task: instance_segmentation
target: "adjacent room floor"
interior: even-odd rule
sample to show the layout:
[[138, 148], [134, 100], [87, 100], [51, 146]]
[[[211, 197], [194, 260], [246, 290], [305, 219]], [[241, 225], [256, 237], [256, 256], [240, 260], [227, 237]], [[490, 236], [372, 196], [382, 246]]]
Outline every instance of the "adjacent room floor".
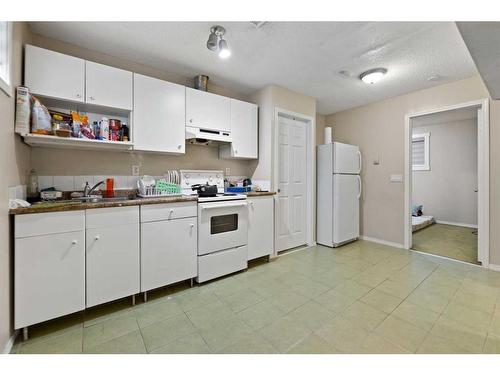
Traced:
[[20, 353], [481, 353], [500, 353], [500, 273], [461, 263], [363, 241], [358, 241], [335, 250], [319, 246], [290, 253], [271, 262], [255, 266], [246, 271], [190, 289], [187, 284], [150, 293], [150, 301], [132, 307], [128, 299], [33, 327], [29, 341], [16, 343], [13, 352]]
[[477, 260], [477, 254], [478, 248], [477, 244], [478, 238], [476, 229], [458, 226], [441, 224], [434, 224], [413, 233], [412, 244], [412, 248], [415, 250], [475, 264], [479, 264]]

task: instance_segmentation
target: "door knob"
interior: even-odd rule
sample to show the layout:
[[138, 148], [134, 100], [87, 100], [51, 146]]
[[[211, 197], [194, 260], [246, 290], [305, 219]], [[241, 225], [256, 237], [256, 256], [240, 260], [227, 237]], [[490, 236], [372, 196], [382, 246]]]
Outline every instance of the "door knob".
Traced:
[[74, 245], [75, 245], [79, 242], [77, 240], [73, 240], [72, 243]]

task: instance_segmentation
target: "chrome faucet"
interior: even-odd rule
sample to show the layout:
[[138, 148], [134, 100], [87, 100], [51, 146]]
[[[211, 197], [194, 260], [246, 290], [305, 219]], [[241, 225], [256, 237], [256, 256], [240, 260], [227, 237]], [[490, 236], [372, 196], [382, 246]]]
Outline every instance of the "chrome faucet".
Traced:
[[102, 184], [104, 184], [104, 181], [101, 181], [97, 183], [92, 187], [91, 188], [89, 184], [87, 181], [85, 186], [84, 188], [84, 192], [83, 190], [84, 197], [89, 197], [94, 190]]

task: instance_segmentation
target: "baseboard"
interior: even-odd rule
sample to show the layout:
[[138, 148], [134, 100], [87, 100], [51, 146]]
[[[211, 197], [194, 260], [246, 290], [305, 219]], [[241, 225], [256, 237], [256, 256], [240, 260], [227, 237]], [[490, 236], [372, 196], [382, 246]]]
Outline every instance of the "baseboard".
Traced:
[[361, 237], [360, 235], [360, 239], [363, 240], [380, 244], [398, 248], [403, 249], [405, 249], [404, 245], [399, 243], [388, 241], [380, 239], [362, 235]]
[[500, 272], [500, 265], [490, 264], [489, 263], [488, 268], [494, 271]]
[[16, 330], [7, 342], [3, 350], [3, 354], [10, 354], [16, 340], [18, 333], [18, 331]]
[[457, 226], [471, 228], [477, 229], [478, 227], [478, 225], [462, 223], [450, 222], [451, 221], [436, 220], [437, 225], [438, 224], [441, 224]]

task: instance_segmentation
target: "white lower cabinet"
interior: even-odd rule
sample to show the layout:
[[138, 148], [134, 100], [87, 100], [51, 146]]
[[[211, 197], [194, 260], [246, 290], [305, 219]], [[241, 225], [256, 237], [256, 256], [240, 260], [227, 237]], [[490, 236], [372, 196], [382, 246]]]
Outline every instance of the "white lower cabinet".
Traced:
[[180, 219], [141, 223], [141, 290], [143, 292], [174, 283], [196, 277], [197, 273], [197, 228], [196, 217]]
[[274, 200], [273, 196], [263, 196], [259, 197], [251, 197], [247, 198], [248, 204], [248, 260], [254, 259], [272, 254], [274, 250]]
[[170, 204], [146, 205], [141, 207], [141, 291], [145, 292], [153, 289], [196, 277], [197, 273], [197, 203], [174, 203]]
[[117, 207], [86, 210], [86, 308], [139, 293], [140, 289], [140, 254], [139, 231], [139, 206]]
[[[20, 215], [16, 216], [15, 221], [16, 230], [14, 264], [14, 328], [18, 329], [85, 309], [85, 240], [84, 223], [85, 215], [84, 211]], [[66, 224], [55, 227], [43, 225], [55, 221], [62, 221], [66, 220]]]

